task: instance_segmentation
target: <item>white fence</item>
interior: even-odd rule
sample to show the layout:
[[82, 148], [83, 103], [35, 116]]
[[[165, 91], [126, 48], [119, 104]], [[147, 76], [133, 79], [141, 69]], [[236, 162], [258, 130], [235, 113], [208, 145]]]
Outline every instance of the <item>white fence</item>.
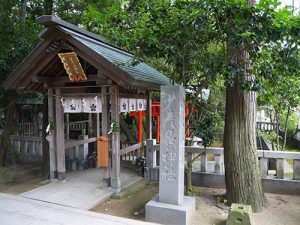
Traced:
[[[258, 150], [258, 156], [260, 160], [261, 175], [262, 175], [264, 187], [268, 192], [283, 193], [300, 194], [300, 152], [287, 152], [263, 150]], [[224, 178], [224, 162], [223, 160], [224, 148], [209, 148], [190, 146], [185, 146], [186, 156], [186, 162], [191, 161], [195, 156], [199, 155], [199, 160], [194, 160], [192, 165], [193, 167], [193, 184], [211, 187], [225, 187]], [[147, 140], [146, 149], [146, 168], [145, 176], [151, 180], [159, 180], [159, 174], [158, 155], [160, 146], [155, 143], [155, 140]], [[287, 160], [292, 161], [292, 170], [285, 174], [285, 165], [289, 165], [284, 161]], [[275, 171], [269, 169], [269, 161], [275, 160], [276, 164]]]

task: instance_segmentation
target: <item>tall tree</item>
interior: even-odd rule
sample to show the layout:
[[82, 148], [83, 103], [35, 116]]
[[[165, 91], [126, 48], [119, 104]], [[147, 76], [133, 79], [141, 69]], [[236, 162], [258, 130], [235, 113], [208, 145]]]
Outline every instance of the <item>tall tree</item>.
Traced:
[[[232, 34], [228, 33], [228, 63], [238, 71], [242, 71], [241, 77], [234, 78], [233, 84], [228, 84], [226, 88], [226, 107], [225, 120], [224, 143], [225, 176], [226, 186], [226, 190], [229, 203], [241, 203], [251, 205], [254, 212], [261, 212], [266, 200], [262, 187], [259, 163], [257, 154], [256, 131], [256, 93], [253, 91], [243, 91], [241, 88], [243, 83], [255, 79], [254, 75], [249, 73], [251, 65], [249, 54], [242, 45], [236, 45], [231, 38]], [[247, 1], [249, 6], [254, 7], [255, 1], [253, 0]], [[234, 29], [229, 32], [235, 33]], [[233, 24], [232, 28], [236, 27]]]

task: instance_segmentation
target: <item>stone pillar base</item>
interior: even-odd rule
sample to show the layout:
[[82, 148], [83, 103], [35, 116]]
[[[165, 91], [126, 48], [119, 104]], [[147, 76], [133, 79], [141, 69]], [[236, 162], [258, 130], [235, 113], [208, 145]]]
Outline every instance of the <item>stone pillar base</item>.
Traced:
[[160, 196], [156, 196], [156, 197], [147, 203], [145, 207], [145, 217], [146, 221], [158, 223], [168, 225], [187, 225], [191, 224], [192, 219], [195, 212], [195, 199], [194, 197], [190, 197], [184, 196], [184, 200], [183, 204], [179, 205], [177, 205], [162, 203], [158, 201], [159, 197]]

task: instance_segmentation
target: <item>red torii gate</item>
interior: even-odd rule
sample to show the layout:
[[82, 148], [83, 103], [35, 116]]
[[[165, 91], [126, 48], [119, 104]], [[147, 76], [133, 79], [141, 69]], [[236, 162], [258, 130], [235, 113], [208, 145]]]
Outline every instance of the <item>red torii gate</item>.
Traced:
[[[159, 142], [160, 140], [160, 102], [152, 102], [152, 117], [156, 117], [156, 141]], [[144, 111], [138, 111], [136, 112], [131, 112], [130, 111], [129, 116], [137, 116], [138, 118], [138, 143], [142, 142], [143, 140], [143, 138], [142, 131], [143, 133], [142, 117], [147, 115], [146, 114]], [[188, 108], [189, 102], [186, 102], [185, 114], [186, 120], [186, 127], [190, 126], [189, 125], [189, 121], [187, 117], [188, 117], [189, 113], [189, 106]], [[186, 137], [189, 137], [190, 135], [190, 129], [188, 129], [187, 128]]]

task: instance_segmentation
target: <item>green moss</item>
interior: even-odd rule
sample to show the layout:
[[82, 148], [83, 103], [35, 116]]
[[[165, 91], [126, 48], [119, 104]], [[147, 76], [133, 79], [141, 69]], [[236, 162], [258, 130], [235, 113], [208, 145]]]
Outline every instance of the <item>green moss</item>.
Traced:
[[14, 180], [15, 176], [14, 170], [11, 168], [4, 167], [0, 167], [0, 183], [4, 184], [7, 183], [12, 182]]

